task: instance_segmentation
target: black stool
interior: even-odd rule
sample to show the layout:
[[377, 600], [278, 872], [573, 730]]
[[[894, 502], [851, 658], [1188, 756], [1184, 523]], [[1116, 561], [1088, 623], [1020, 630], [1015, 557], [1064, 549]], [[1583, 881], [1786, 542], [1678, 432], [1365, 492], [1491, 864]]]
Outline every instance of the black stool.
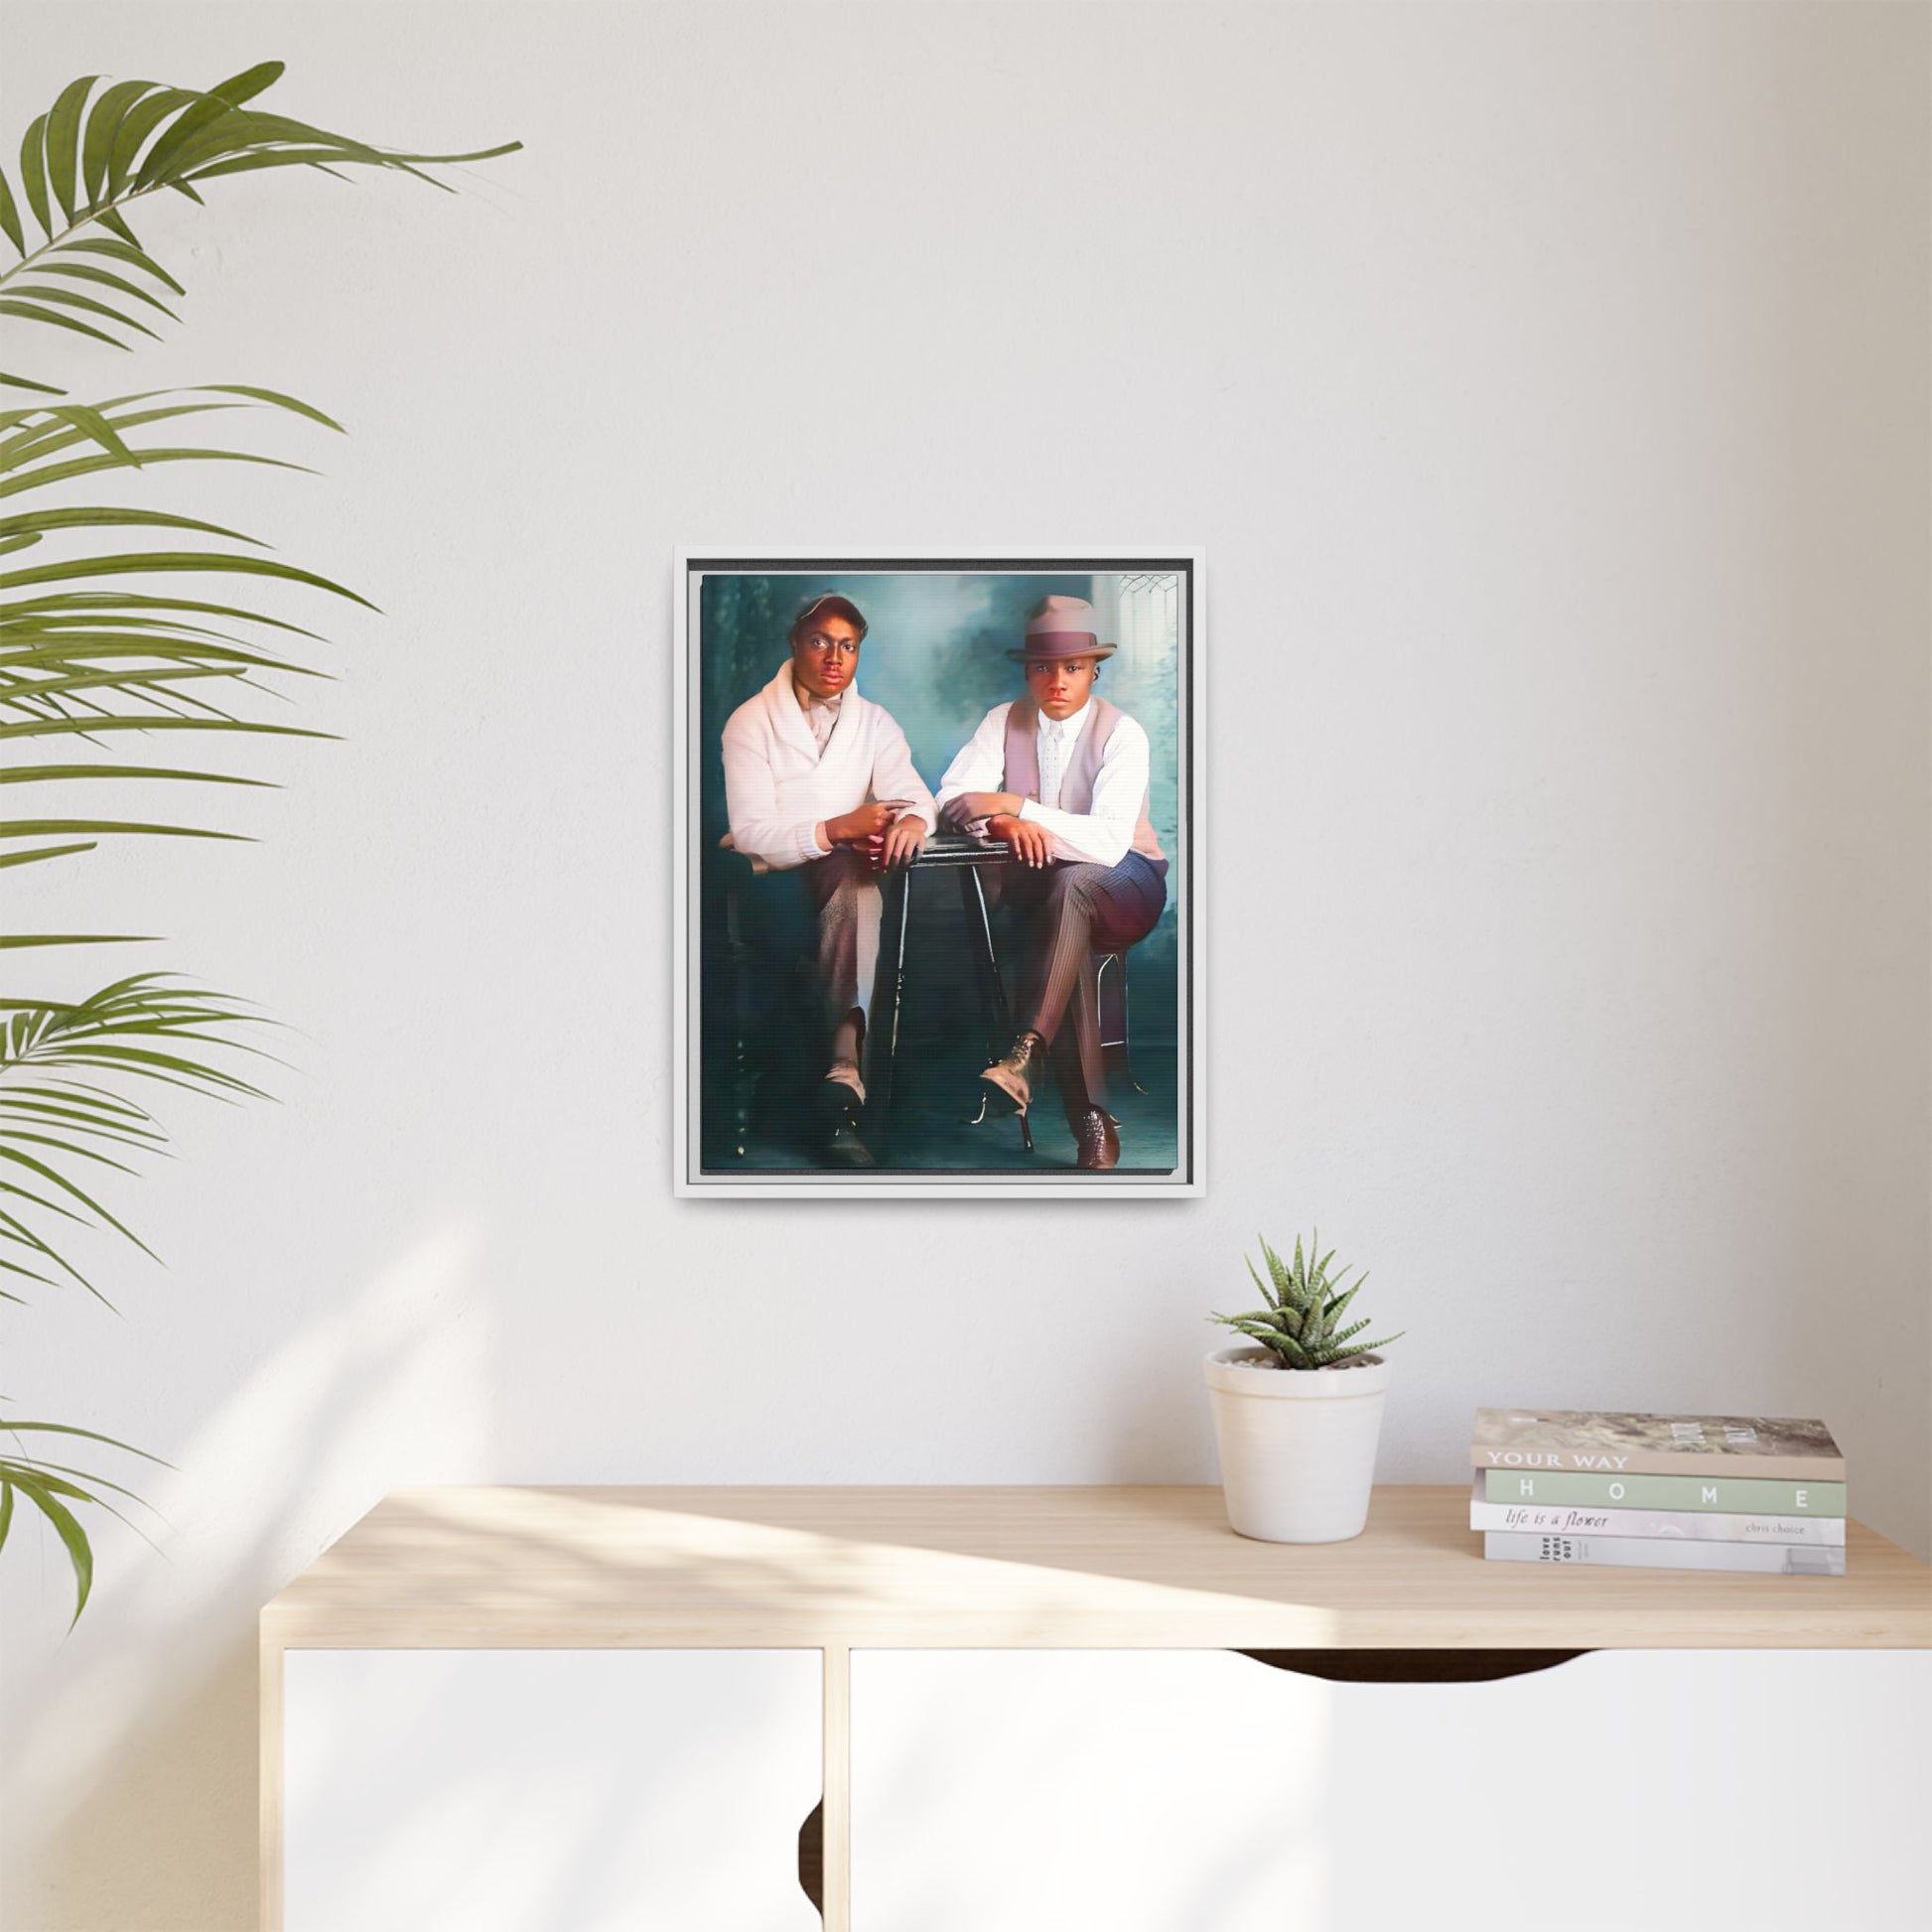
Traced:
[[[962, 909], [975, 944], [972, 952], [990, 1062], [1009, 1046], [1015, 1027], [994, 944], [989, 909], [979, 876], [982, 867], [1009, 864], [1012, 849], [1005, 842], [988, 843], [964, 834], [938, 832], [928, 838], [914, 865], [885, 879], [898, 878], [898, 891], [887, 893], [873, 1005], [884, 1023], [867, 1033], [868, 1119], [877, 1122], [875, 1145], [889, 1142], [905, 971], [906, 936], [914, 877], [927, 870], [953, 871], [958, 877]], [[1024, 1147], [1033, 1150], [1030, 1120], [1020, 1117]]]
[[1119, 1073], [1138, 1094], [1148, 1092], [1133, 1076], [1129, 1054], [1129, 997], [1127, 949], [1119, 949], [1094, 954], [1101, 1050], [1110, 1071]]
[[[952, 870], [958, 874], [962, 907], [974, 940], [973, 957], [987, 1045], [987, 1063], [997, 1059], [1013, 1042], [1015, 1025], [995, 947], [989, 908], [979, 875], [982, 868], [1010, 863], [1012, 850], [1005, 842], [989, 843], [961, 834], [940, 832], [928, 838], [915, 864], [898, 875], [899, 891], [889, 894], [883, 920], [874, 1005], [885, 1023], [867, 1035], [867, 1077], [871, 1116], [879, 1123], [879, 1143], [889, 1139], [904, 976], [906, 935], [913, 877], [925, 869]], [[1101, 1047], [1110, 1071], [1118, 1071], [1137, 1092], [1147, 1092], [1133, 1077], [1129, 1055], [1129, 992], [1126, 950], [1118, 949], [1094, 954]], [[1029, 1112], [1018, 1114], [1024, 1148], [1031, 1153], [1034, 1145]]]

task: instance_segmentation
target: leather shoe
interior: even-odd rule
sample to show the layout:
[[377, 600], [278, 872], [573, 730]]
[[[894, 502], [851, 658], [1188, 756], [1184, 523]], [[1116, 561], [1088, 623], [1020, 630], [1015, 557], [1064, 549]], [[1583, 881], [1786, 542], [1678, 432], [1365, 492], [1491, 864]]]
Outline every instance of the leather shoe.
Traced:
[[1076, 1166], [1081, 1171], [1109, 1171], [1117, 1167], [1119, 1158], [1118, 1122], [1099, 1107], [1089, 1107], [1082, 1112], [1074, 1126], [1078, 1150]]
[[875, 1166], [875, 1159], [853, 1124], [846, 1122], [837, 1127], [825, 1145], [823, 1157], [827, 1165], [840, 1168], [869, 1169]]
[[986, 1113], [996, 1115], [1027, 1112], [1031, 1103], [1031, 1078], [1043, 1053], [1045, 1043], [1037, 1033], [1028, 1031], [1021, 1034], [1008, 1053], [984, 1070], [981, 1079]]

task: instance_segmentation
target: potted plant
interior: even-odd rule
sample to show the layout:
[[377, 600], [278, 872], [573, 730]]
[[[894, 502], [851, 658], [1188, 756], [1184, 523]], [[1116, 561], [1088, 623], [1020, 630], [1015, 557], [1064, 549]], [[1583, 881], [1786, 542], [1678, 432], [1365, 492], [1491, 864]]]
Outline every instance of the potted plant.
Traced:
[[1322, 1256], [1312, 1235], [1306, 1253], [1298, 1236], [1292, 1265], [1261, 1240], [1268, 1279], [1247, 1263], [1267, 1306], [1249, 1312], [1209, 1316], [1251, 1338], [1252, 1344], [1210, 1352], [1204, 1364], [1214, 1418], [1228, 1519], [1236, 1533], [1271, 1542], [1316, 1543], [1352, 1539], [1365, 1526], [1390, 1364], [1374, 1351], [1401, 1337], [1356, 1342], [1367, 1320], [1342, 1324], [1342, 1317], [1367, 1276], [1330, 1275], [1333, 1250]]

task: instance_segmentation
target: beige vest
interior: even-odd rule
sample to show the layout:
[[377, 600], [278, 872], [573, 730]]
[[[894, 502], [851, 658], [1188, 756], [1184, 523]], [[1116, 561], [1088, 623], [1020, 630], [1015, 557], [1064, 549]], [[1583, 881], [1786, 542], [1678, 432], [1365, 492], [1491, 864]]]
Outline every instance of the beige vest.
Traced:
[[[1116, 706], [1097, 695], [1089, 700], [1092, 716], [1075, 745], [1061, 781], [1059, 808], [1073, 814], [1090, 814], [1095, 783], [1106, 746], [1123, 715]], [[1005, 727], [1004, 789], [1040, 803], [1036, 745], [1037, 709], [1033, 699], [1014, 700]], [[1131, 849], [1164, 868], [1167, 862], [1151, 825], [1148, 795], [1144, 791]]]

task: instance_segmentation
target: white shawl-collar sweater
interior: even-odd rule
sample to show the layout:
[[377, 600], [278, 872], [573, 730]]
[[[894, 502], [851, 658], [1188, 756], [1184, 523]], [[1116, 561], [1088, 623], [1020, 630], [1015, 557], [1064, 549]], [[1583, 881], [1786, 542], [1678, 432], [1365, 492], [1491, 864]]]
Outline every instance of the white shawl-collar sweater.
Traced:
[[735, 849], [775, 869], [792, 868], [826, 856], [817, 834], [820, 824], [870, 801], [904, 801], [897, 815], [921, 817], [930, 833], [937, 825], [937, 809], [930, 792], [913, 765], [904, 734], [887, 711], [860, 695], [855, 683], [841, 695], [837, 723], [822, 754], [798, 700], [788, 656], [767, 685], [731, 714], [722, 737], [730, 830]]

